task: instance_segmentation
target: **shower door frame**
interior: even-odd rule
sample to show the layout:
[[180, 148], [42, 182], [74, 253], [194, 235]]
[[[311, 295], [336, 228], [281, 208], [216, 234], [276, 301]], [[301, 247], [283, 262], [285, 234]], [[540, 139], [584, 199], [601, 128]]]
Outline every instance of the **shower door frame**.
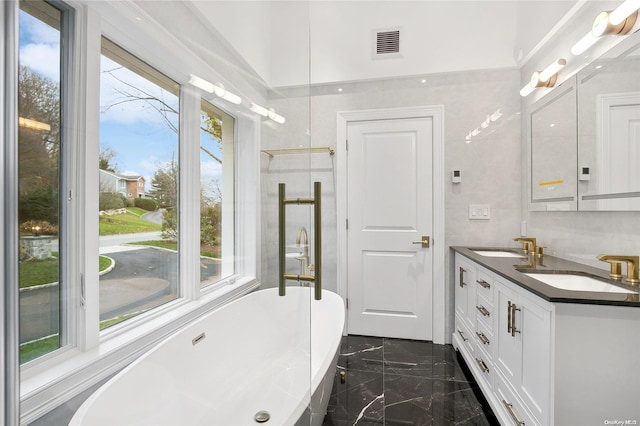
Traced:
[[[434, 343], [442, 344], [446, 343], [446, 313], [445, 256], [445, 229], [444, 170], [444, 105], [348, 111], [337, 112], [336, 166], [337, 170], [336, 202], [337, 232], [337, 292], [346, 302], [347, 298], [347, 196], [347, 129], [350, 122], [386, 120], [409, 118], [431, 118], [433, 123], [432, 170], [433, 229], [432, 244], [433, 261], [432, 282], [432, 338]], [[345, 320], [345, 334], [348, 329], [347, 319]]]

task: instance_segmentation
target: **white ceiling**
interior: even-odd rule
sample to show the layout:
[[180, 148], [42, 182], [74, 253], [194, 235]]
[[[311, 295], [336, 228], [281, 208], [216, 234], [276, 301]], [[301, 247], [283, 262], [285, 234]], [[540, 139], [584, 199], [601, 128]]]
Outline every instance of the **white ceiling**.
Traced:
[[[577, 2], [577, 0], [517, 0], [506, 1], [424, 0], [350, 1], [346, 0], [284, 1], [224, 1], [192, 0], [194, 6], [270, 87], [281, 87], [377, 79], [469, 70], [516, 67], [522, 64], [545, 36]], [[374, 59], [372, 53], [373, 31], [398, 27], [401, 32], [401, 56], [390, 59]]]

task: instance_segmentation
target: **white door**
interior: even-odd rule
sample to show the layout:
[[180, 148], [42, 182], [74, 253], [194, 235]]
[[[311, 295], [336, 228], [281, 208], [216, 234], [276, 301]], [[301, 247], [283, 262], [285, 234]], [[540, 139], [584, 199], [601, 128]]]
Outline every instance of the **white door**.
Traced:
[[430, 247], [423, 247], [420, 241], [432, 235], [432, 180], [433, 118], [418, 118], [349, 122], [347, 129], [348, 150], [347, 155], [347, 216], [348, 220], [347, 241], [347, 266], [348, 332], [354, 334], [426, 340], [432, 340], [432, 283], [433, 255]]

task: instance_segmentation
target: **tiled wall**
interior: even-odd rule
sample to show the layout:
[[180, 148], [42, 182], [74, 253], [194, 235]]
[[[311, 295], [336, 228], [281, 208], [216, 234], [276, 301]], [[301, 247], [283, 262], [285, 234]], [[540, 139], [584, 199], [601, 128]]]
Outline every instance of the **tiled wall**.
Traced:
[[[287, 123], [279, 130], [263, 127], [262, 142], [263, 148], [291, 148], [307, 142], [305, 125], [310, 122], [310, 139], [313, 146], [336, 146], [337, 112], [358, 110], [414, 106], [445, 105], [445, 173], [446, 245], [516, 245], [510, 241], [519, 234], [521, 213], [521, 168], [519, 73], [516, 69], [451, 73], [424, 77], [424, 84], [421, 77], [313, 87], [310, 99], [308, 89], [302, 93], [292, 90], [269, 103], [287, 118]], [[336, 162], [325, 155], [314, 154], [308, 159], [262, 156], [262, 204], [263, 208], [262, 263], [262, 283], [277, 283], [277, 179], [290, 179], [308, 187], [313, 180], [323, 181], [324, 227], [323, 240], [324, 274], [325, 288], [336, 291], [336, 237], [335, 208]], [[469, 143], [465, 144], [465, 136], [499, 108], [503, 116]], [[468, 220], [469, 204], [489, 204], [491, 208], [491, 219], [486, 221]], [[449, 321], [453, 323], [453, 283], [447, 282], [447, 301]], [[462, 170], [462, 183], [451, 184], [450, 172], [453, 168]], [[301, 162], [311, 166], [311, 176], [302, 167]], [[446, 254], [449, 263], [448, 248]]]

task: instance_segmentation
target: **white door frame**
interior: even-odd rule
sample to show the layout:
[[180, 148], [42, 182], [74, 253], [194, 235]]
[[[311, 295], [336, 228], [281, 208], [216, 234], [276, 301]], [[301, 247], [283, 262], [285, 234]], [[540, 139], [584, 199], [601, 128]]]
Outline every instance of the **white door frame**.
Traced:
[[350, 122], [410, 118], [431, 118], [433, 122], [433, 155], [432, 159], [433, 187], [433, 232], [431, 246], [433, 261], [432, 282], [433, 286], [432, 327], [433, 343], [445, 344], [446, 317], [445, 294], [445, 228], [444, 215], [445, 211], [444, 198], [444, 105], [429, 106], [351, 111], [341, 111], [337, 113], [336, 173], [337, 177], [336, 197], [337, 217], [337, 289], [340, 296], [346, 300], [347, 296], [347, 232], [346, 228], [347, 212], [347, 128]]

